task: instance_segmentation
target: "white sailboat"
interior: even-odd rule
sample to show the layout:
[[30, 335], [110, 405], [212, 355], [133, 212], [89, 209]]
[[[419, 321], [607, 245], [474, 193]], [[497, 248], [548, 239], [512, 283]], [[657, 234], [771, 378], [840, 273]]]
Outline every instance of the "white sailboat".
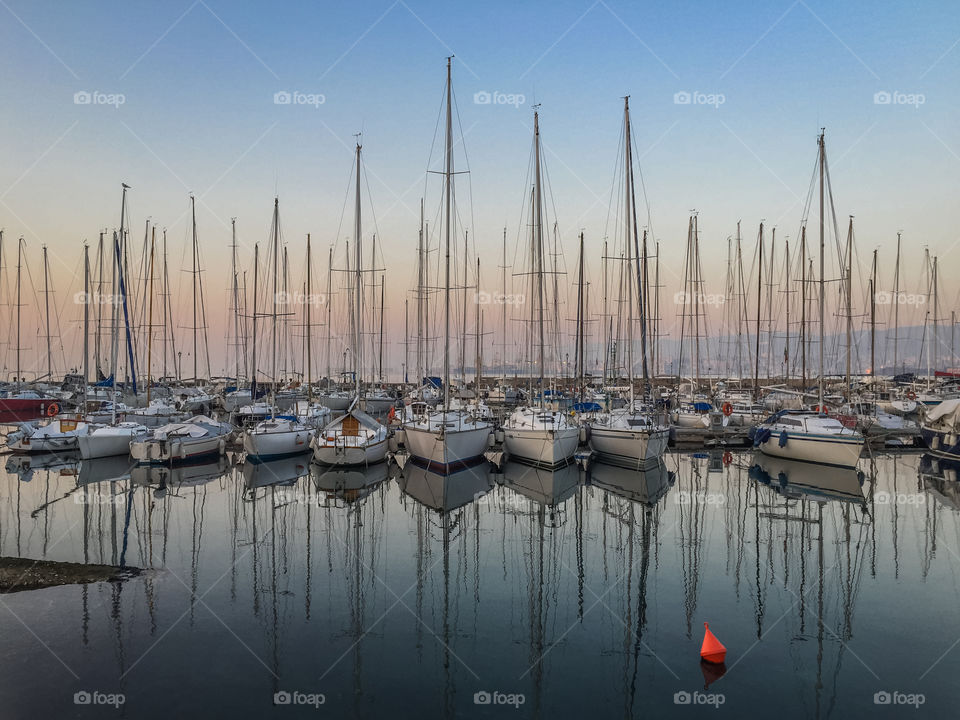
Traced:
[[818, 154], [820, 201], [820, 235], [819, 322], [820, 341], [819, 350], [818, 406], [816, 412], [788, 410], [778, 412], [752, 430], [754, 444], [762, 454], [772, 457], [850, 468], [856, 466], [864, 445], [864, 437], [858, 432], [844, 426], [838, 419], [824, 415], [824, 339], [825, 297], [824, 286], [825, 256], [824, 233], [824, 177], [826, 172], [825, 139], [822, 131], [818, 138]]
[[451, 61], [448, 57], [446, 83], [446, 119], [444, 189], [444, 231], [445, 253], [443, 382], [443, 408], [438, 411], [428, 412], [404, 424], [405, 443], [412, 457], [433, 471], [446, 472], [468, 465], [482, 457], [488, 447], [492, 429], [491, 424], [481, 420], [467, 410], [451, 408], [450, 367], [451, 299], [450, 254], [455, 219], [453, 189], [454, 164], [453, 158], [452, 92]]
[[[627, 362], [629, 393], [629, 404], [624, 408], [599, 415], [589, 422], [591, 448], [598, 456], [610, 462], [642, 467], [658, 461], [666, 450], [669, 439], [669, 428], [655, 422], [651, 416], [638, 409], [634, 395], [634, 342], [633, 331], [635, 302], [640, 308], [640, 321], [645, 333], [646, 317], [641, 280], [646, 275], [640, 270], [646, 258], [641, 253], [638, 234], [631, 148], [632, 137], [629, 110], [629, 97], [624, 102], [624, 229], [625, 267], [627, 319]], [[641, 346], [644, 390], [649, 389], [645, 335]], [[633, 296], [636, 289], [636, 302]]]
[[545, 369], [544, 313], [546, 306], [544, 278], [543, 204], [542, 199], [539, 112], [534, 110], [534, 183], [531, 208], [532, 220], [531, 245], [530, 249], [532, 294], [531, 315], [528, 327], [538, 334], [527, 343], [530, 350], [536, 345], [538, 361], [539, 404], [533, 400], [534, 388], [530, 387], [531, 405], [516, 409], [503, 424], [505, 450], [510, 458], [548, 467], [555, 467], [570, 461], [577, 449], [580, 431], [567, 414], [550, 407], [543, 400]]
[[[296, 455], [309, 451], [309, 441], [313, 430], [294, 416], [278, 416], [275, 411], [276, 403], [272, 402], [270, 417], [259, 422], [244, 431], [243, 438], [243, 446], [249, 460], [257, 462]], [[273, 296], [271, 366], [272, 378], [271, 395], [275, 400], [277, 384], [277, 348], [278, 258], [281, 241], [278, 198], [275, 198], [272, 227], [273, 271]]]
[[357, 141], [356, 148], [355, 236], [354, 248], [355, 260], [353, 268], [351, 322], [352, 327], [351, 350], [354, 366], [355, 395], [345, 414], [328, 423], [314, 435], [311, 444], [314, 459], [319, 463], [333, 466], [373, 464], [384, 460], [388, 449], [388, 428], [360, 409], [360, 403], [363, 397], [362, 374], [362, 349], [363, 305], [362, 298], [363, 268], [361, 260], [361, 145]]

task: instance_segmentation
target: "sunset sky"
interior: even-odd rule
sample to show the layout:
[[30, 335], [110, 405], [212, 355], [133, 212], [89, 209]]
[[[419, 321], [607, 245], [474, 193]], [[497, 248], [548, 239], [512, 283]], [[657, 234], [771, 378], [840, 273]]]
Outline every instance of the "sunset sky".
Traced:
[[[570, 287], [579, 231], [586, 233], [587, 263], [596, 288], [610, 216], [624, 95], [630, 95], [636, 146], [651, 210], [653, 235], [660, 243], [664, 332], [677, 322], [672, 298], [679, 289], [689, 214], [697, 210], [706, 292], [723, 293], [728, 239], [742, 220], [745, 263], [751, 264], [759, 221], [796, 243], [821, 128], [825, 126], [838, 224], [855, 215], [859, 283], [869, 272], [870, 255], [879, 247], [880, 289], [891, 286], [897, 231], [903, 232], [903, 288], [923, 293], [923, 248], [939, 257], [941, 317], [957, 308], [960, 229], [960, 16], [954, 3], [792, 2], [638, 4], [610, 1], [469, 4], [444, 2], [276, 3], [176, 0], [169, 3], [0, 1], [0, 42], [6, 68], [0, 77], [0, 228], [4, 229], [2, 288], [4, 326], [10, 322], [17, 239], [24, 236], [32, 290], [23, 292], [26, 366], [44, 365], [41, 247], [47, 245], [64, 349], [54, 361], [61, 371], [79, 363], [75, 293], [82, 289], [82, 244], [119, 224], [121, 181], [129, 184], [131, 239], [140, 247], [147, 218], [166, 229], [177, 316], [189, 308], [189, 193], [196, 194], [213, 373], [224, 370], [228, 311], [230, 219], [236, 217], [242, 270], [251, 268], [253, 244], [268, 242], [273, 200], [278, 195], [293, 284], [302, 284], [306, 233], [313, 237], [315, 284], [325, 286], [327, 248], [351, 238], [354, 135], [361, 132], [366, 171], [364, 243], [376, 232], [386, 273], [388, 365], [396, 373], [402, 359], [404, 303], [414, 285], [419, 206], [428, 169], [437, 165], [445, 58], [452, 54], [458, 115], [458, 162], [461, 212], [481, 260], [481, 289], [498, 290], [503, 227], [507, 228], [509, 265], [520, 267], [534, 103], [539, 104], [544, 153]], [[433, 178], [426, 198], [428, 220], [440, 211]], [[911, 306], [904, 321], [922, 322], [924, 310]], [[8, 327], [5, 376], [13, 371]], [[485, 328], [500, 323], [496, 310], [484, 318]], [[715, 331], [723, 310], [713, 309]]]

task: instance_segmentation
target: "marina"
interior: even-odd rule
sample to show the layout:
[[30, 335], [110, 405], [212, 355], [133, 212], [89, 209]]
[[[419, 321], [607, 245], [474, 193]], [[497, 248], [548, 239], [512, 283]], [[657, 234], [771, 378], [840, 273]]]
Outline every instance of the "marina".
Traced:
[[0, 718], [690, 718], [952, 718], [960, 701], [960, 385], [957, 205], [960, 15], [946, 4], [792, 3], [490, 3], [477, 7], [426, 0], [386, 3], [60, 3], [0, 0], [0, 39], [12, 66], [1, 76], [3, 157], [0, 179]]

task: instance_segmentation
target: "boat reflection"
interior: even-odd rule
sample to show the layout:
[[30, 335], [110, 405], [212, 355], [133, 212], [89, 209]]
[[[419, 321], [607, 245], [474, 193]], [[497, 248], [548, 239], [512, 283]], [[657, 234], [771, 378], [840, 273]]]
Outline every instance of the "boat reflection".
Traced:
[[131, 471], [135, 463], [127, 456], [113, 456], [104, 458], [90, 459], [84, 459], [79, 462], [77, 484], [81, 486], [130, 479]]
[[448, 474], [440, 474], [412, 462], [407, 462], [398, 479], [398, 483], [403, 493], [429, 509], [445, 514], [451, 512], [467, 505], [488, 492], [493, 485], [488, 464], [483, 463]]
[[245, 487], [248, 491], [254, 491], [259, 488], [277, 485], [283, 486], [295, 484], [300, 477], [306, 476], [309, 472], [309, 455], [302, 454], [297, 456], [268, 461], [244, 463], [242, 472], [244, 477]]
[[542, 521], [549, 527], [558, 527], [565, 522], [564, 505], [566, 501], [575, 495], [580, 485], [580, 471], [577, 465], [571, 464], [552, 470], [533, 466], [513, 461], [508, 461], [503, 465], [501, 481], [504, 486], [536, 503], [542, 511]]
[[918, 474], [925, 491], [935, 498], [937, 502], [953, 511], [960, 511], [960, 483], [958, 483], [958, 471], [960, 471], [960, 462], [935, 456], [928, 453], [921, 457], [918, 468]]
[[654, 466], [641, 470], [636, 470], [600, 462], [595, 462], [590, 465], [588, 476], [591, 485], [630, 501], [652, 507], [660, 502], [674, 485], [676, 478], [676, 474], [668, 470], [662, 460]]
[[863, 473], [855, 469], [813, 464], [771, 457], [757, 454], [754, 465], [749, 469], [749, 478], [768, 487], [773, 491], [786, 498], [795, 500], [804, 499], [820, 502], [838, 501], [866, 506], [866, 501], [862, 488], [864, 477]]
[[80, 459], [78, 451], [61, 451], [63, 452], [47, 453], [34, 455], [16, 454], [8, 455], [5, 465], [5, 469], [8, 474], [17, 475], [21, 482], [30, 482], [37, 470], [57, 471], [62, 475], [71, 475], [76, 474]]
[[161, 490], [170, 488], [191, 487], [204, 485], [221, 476], [226, 472], [230, 465], [229, 461], [225, 456], [220, 456], [204, 464], [169, 466], [137, 464], [130, 469], [130, 476], [135, 485], [156, 486]]
[[388, 463], [378, 463], [365, 467], [360, 466], [354, 467], [321, 466], [311, 462], [309, 472], [314, 485], [319, 492], [326, 493], [327, 502], [351, 504], [366, 498], [388, 479]]

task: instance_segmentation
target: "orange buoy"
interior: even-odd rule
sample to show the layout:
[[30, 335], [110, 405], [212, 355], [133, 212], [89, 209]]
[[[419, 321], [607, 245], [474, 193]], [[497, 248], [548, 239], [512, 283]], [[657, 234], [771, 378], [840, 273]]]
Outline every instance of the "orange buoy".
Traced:
[[701, 659], [709, 663], [720, 664], [724, 662], [726, 654], [726, 648], [714, 635], [709, 629], [708, 623], [704, 622], [705, 632], [701, 648]]

